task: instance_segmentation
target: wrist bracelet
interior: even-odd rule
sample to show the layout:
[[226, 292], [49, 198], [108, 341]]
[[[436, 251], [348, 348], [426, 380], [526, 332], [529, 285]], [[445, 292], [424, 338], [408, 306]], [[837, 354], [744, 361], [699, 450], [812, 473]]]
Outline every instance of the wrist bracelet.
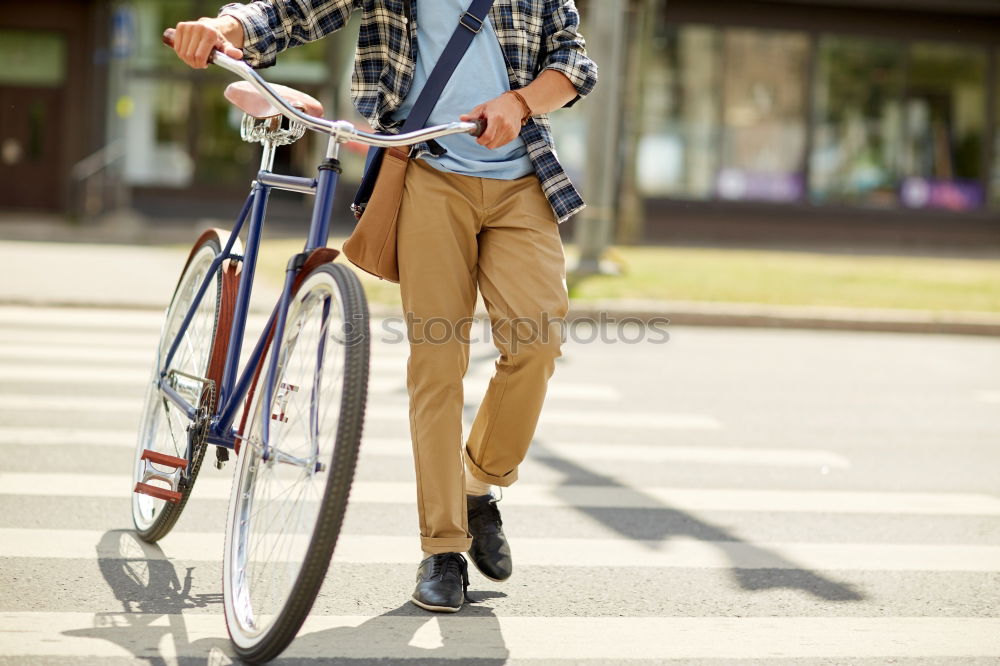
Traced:
[[514, 96], [519, 102], [524, 112], [521, 121], [522, 126], [526, 125], [528, 120], [533, 114], [532, 110], [522, 95], [517, 91], [513, 90], [509, 90], [508, 93]]

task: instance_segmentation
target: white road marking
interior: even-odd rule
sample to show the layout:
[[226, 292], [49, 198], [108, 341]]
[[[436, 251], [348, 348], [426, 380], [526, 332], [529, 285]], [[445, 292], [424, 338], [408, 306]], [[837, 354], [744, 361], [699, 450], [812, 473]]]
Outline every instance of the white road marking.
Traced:
[[73, 428], [39, 427], [0, 427], [0, 446], [48, 446], [52, 445], [134, 447], [136, 443], [136, 432], [131, 430], [108, 430]]
[[[716, 464], [733, 464], [759, 466], [847, 469], [851, 467], [850, 459], [830, 451], [806, 449], [777, 449], [726, 447], [653, 445], [637, 443], [609, 443], [555, 442], [545, 441], [529, 449], [529, 458], [548, 458], [555, 457], [575, 461], [660, 463], [665, 462], [682, 462]], [[411, 446], [409, 438], [371, 438], [362, 440], [361, 457], [373, 455], [386, 456], [411, 456]], [[3, 429], [0, 429], [0, 444], [4, 441]]]
[[154, 349], [159, 337], [158, 332], [135, 334], [131, 335], [120, 332], [106, 333], [90, 331], [78, 331], [67, 329], [35, 330], [28, 329], [0, 329], [0, 351], [11, 345], [30, 345], [54, 348], [85, 348], [136, 349], [150, 352]]
[[[1000, 619], [960, 617], [663, 617], [470, 617], [465, 615], [415, 616], [327, 616], [313, 614], [307, 619], [298, 637], [281, 657], [291, 659], [321, 656], [329, 661], [377, 659], [397, 662], [418, 657], [462, 663], [466, 660], [558, 660], [585, 664], [589, 661], [647, 660], [657, 664], [669, 659], [720, 659], [737, 663], [746, 659], [809, 659], [968, 658], [1000, 656]], [[200, 613], [175, 614], [0, 612], [0, 653], [23, 658], [53, 657], [96, 658], [162, 658], [156, 646], [165, 640], [173, 644], [177, 657], [226, 659], [233, 658], [222, 614]], [[440, 647], [413, 640], [422, 636], [429, 622], [437, 622]]]
[[[723, 427], [719, 421], [707, 415], [657, 412], [633, 412], [617, 411], [544, 409], [539, 424], [539, 431], [544, 432], [544, 427], [558, 425], [640, 429], [685, 430], [715, 430]], [[139, 413], [142, 404], [140, 399], [113, 397], [100, 398], [57, 395], [31, 395], [16, 393], [0, 394], [0, 413], [14, 411], [45, 411], [119, 413]], [[408, 412], [405, 405], [381, 407], [376, 405], [367, 408], [366, 419], [408, 421]], [[135, 384], [138, 388], [144, 384], [145, 378]]]
[[[538, 566], [694, 568], [701, 569], [784, 569], [807, 570], [996, 572], [1000, 568], [1000, 546], [900, 544], [703, 541], [687, 537], [678, 537], [660, 541], [627, 539], [517, 538], [518, 565]], [[3, 528], [0, 532], [0, 557], [79, 559], [137, 559], [196, 561], [221, 560], [224, 540], [222, 533], [173, 533], [156, 547], [140, 542], [128, 532], [113, 533], [83, 530], [54, 530]], [[419, 560], [419, 540], [414, 537], [341, 534], [333, 561], [368, 564], [411, 564]]]
[[19, 344], [0, 344], [0, 359], [3, 359], [1, 367], [14, 363], [23, 363], [27, 361], [50, 363], [113, 363], [117, 365], [127, 364], [147, 368], [151, 367], [154, 356], [155, 340], [146, 349], [114, 348], [106, 348], [90, 346], [62, 346]]
[[81, 327], [120, 328], [137, 328], [158, 331], [164, 319], [167, 306], [164, 302], [162, 310], [143, 311], [123, 309], [75, 308], [57, 308], [14, 306], [5, 306], [0, 309], [0, 326], [10, 325], [23, 326], [33, 325], [41, 328], [52, 327], [65, 327], [76, 328]]
[[1000, 404], [1000, 391], [992, 390], [986, 390], [982, 391], [978, 391], [975, 395], [978, 401], [990, 404]]
[[[560, 486], [520, 483], [504, 495], [504, 506], [664, 509], [689, 512], [706, 511], [741, 512], [815, 513], [890, 515], [961, 515], [1000, 516], [1000, 498], [985, 494], [963, 493], [924, 493], [845, 491], [820, 491], [662, 488], [641, 488], [572, 485]], [[0, 472], [0, 495], [61, 497], [126, 498], [132, 487], [131, 477], [126, 475], [97, 475]], [[357, 481], [352, 485], [350, 501], [375, 504], [412, 504], [416, 495], [415, 486], [412, 482]], [[231, 480], [203, 474], [196, 482], [194, 499], [229, 499]]]
[[[546, 442], [529, 450], [529, 458], [557, 457], [578, 461], [610, 461], [647, 463], [680, 462], [761, 466], [848, 469], [851, 465], [850, 460], [840, 454], [823, 450], [799, 449], [765, 449], [703, 446], [699, 447], [618, 443]], [[81, 445], [90, 446], [135, 447], [135, 433], [130, 430], [93, 430], [78, 428], [20, 427], [0, 427], [0, 446], [70, 446]], [[361, 456], [400, 456], [408, 458], [412, 453], [409, 438], [385, 438], [365, 437], [361, 447]]]

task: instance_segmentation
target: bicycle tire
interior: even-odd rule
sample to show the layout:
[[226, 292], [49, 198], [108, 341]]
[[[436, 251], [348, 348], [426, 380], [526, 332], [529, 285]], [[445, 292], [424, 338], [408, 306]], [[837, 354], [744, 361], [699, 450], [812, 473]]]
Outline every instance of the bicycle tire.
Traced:
[[[275, 658], [291, 643], [307, 617], [324, 580], [340, 532], [354, 474], [363, 427], [369, 371], [370, 335], [367, 304], [361, 284], [352, 271], [340, 264], [323, 263], [313, 268], [306, 267], [291, 297], [282, 341], [272, 341], [269, 352], [260, 362], [257, 376], [265, 382], [271, 353], [279, 354], [270, 415], [263, 415], [266, 386], [255, 391], [248, 430], [244, 433], [233, 482], [228, 515], [223, 569], [225, 622], [238, 657], [255, 664]], [[262, 422], [269, 422], [271, 451], [310, 453], [300, 467], [262, 460]], [[278, 477], [281, 473], [303, 487], [293, 495], [300, 508], [310, 501], [305, 489], [323, 488], [311, 507], [284, 511], [292, 492], [267, 495], [269, 488], [281, 488]], [[340, 341], [333, 339], [333, 300], [345, 333]], [[294, 448], [297, 418], [304, 422], [308, 416], [308, 429], [303, 432], [301, 451]], [[335, 429], [326, 417], [333, 402], [337, 411]], [[265, 506], [282, 497], [277, 514], [271, 514]], [[308, 413], [291, 410], [290, 404], [308, 404]], [[272, 601], [261, 588], [271, 590], [277, 580], [277, 594]], [[258, 553], [276, 560], [257, 563], [251, 559]], [[330, 355], [341, 351], [340, 378], [335, 359]], [[311, 390], [306, 397], [302, 379], [311, 379]], [[339, 400], [332, 399], [331, 390], [339, 386]], [[321, 471], [316, 463], [328, 460], [328, 467]], [[290, 553], [305, 548], [299, 559]], [[316, 345], [311, 344], [313, 330], [317, 330]], [[315, 363], [310, 374], [309, 358]]]
[[[185, 427], [183, 436], [175, 431], [180, 428], [180, 418], [176, 428], [170, 427], [172, 405], [165, 404], [155, 383], [160, 373], [161, 356], [165, 355], [193, 300], [194, 295], [215, 258], [220, 254], [228, 239], [229, 233], [216, 229], [206, 231], [194, 244], [179, 278], [165, 316], [145, 400], [138, 434], [133, 467], [133, 488], [141, 479], [140, 457], [145, 449], [150, 449], [183, 458], [187, 457], [187, 443], [181, 448], [179, 440], [188, 434]], [[228, 331], [233, 318], [239, 269], [235, 263], [229, 263], [217, 271], [214, 289], [209, 287], [184, 337], [192, 344], [183, 352], [179, 350], [171, 364], [171, 368], [209, 379], [217, 387], [221, 379], [228, 342]], [[178, 488], [182, 498], [176, 504], [132, 491], [132, 517], [136, 532], [143, 541], [154, 543], [169, 533], [181, 515], [191, 494], [208, 446], [203, 441], [195, 441], [186, 482]], [[167, 423], [169, 441], [160, 439], [160, 426]], [[233, 253], [242, 253], [238, 238], [234, 244]], [[198, 359], [190, 359], [185, 353], [202, 354]]]

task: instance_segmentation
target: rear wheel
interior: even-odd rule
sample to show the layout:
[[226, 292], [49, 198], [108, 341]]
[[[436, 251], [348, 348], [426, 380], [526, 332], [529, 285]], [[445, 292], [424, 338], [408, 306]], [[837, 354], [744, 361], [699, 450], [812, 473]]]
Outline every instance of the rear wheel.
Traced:
[[[235, 265], [223, 265], [209, 284], [169, 366], [165, 366], [166, 356], [216, 257], [220, 254], [229, 234], [212, 229], [202, 236], [191, 251], [166, 314], [146, 395], [139, 429], [133, 468], [133, 487], [142, 480], [145, 462], [141, 457], [146, 450], [188, 460], [188, 464], [177, 489], [181, 497], [176, 503], [136, 492], [132, 492], [132, 515], [135, 528], [140, 538], [149, 542], [156, 542], [170, 531], [186, 505], [204, 457], [206, 445], [200, 433], [193, 432], [188, 416], [164, 397], [158, 387], [158, 379], [165, 370], [175, 389], [190, 403], [210, 412], [214, 404], [215, 387], [221, 379], [227, 340], [217, 339], [217, 335], [227, 336], [233, 313], [232, 302], [236, 288], [237, 272]], [[167, 488], [166, 482], [150, 481], [150, 485]], [[158, 471], [171, 472], [170, 466], [156, 465]], [[240, 248], [234, 247], [233, 251], [239, 254]]]
[[[324, 263], [308, 272], [291, 297], [282, 340], [275, 340], [263, 363], [239, 454], [230, 501], [224, 558], [224, 605], [227, 627], [239, 657], [256, 663], [274, 658], [292, 641], [308, 614], [324, 579], [340, 530], [353, 477], [362, 430], [369, 368], [369, 328], [367, 306], [361, 286], [354, 273], [340, 264]], [[271, 354], [278, 354], [273, 390], [267, 392], [267, 377]]]

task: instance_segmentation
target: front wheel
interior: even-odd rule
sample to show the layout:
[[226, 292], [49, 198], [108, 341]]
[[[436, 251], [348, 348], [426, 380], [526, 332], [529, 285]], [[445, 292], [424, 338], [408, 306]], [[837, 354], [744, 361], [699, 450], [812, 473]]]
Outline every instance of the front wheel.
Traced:
[[[340, 531], [360, 445], [367, 392], [370, 335], [367, 306], [361, 285], [352, 271], [339, 264], [325, 263], [307, 272], [291, 296], [282, 340], [275, 340], [263, 361], [238, 457], [229, 508], [224, 559], [224, 606], [227, 628], [238, 656], [255, 663], [275, 658], [292, 641], [307, 616], [324, 579]], [[272, 353], [278, 355], [272, 391], [267, 390], [267, 369]]]

